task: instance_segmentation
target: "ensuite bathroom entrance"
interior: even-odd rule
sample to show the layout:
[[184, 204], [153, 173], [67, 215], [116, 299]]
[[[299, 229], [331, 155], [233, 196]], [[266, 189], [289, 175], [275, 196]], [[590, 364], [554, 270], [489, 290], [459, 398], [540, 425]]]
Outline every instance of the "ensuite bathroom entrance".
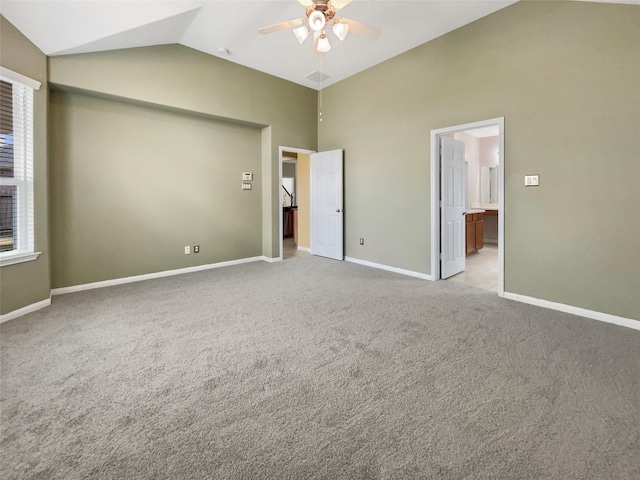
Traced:
[[436, 208], [432, 210], [432, 229], [433, 255], [440, 260], [432, 271], [433, 277], [503, 294], [503, 242], [502, 215], [504, 203], [502, 172], [504, 164], [503, 145], [503, 118], [480, 122], [432, 131], [432, 142], [436, 142], [432, 150], [432, 186]]

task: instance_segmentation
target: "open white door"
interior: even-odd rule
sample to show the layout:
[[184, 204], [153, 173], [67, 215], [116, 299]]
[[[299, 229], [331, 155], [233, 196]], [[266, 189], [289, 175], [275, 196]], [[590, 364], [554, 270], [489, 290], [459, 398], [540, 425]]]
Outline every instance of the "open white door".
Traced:
[[465, 257], [466, 253], [465, 242], [465, 219], [464, 214], [466, 203], [465, 167], [464, 142], [441, 136], [441, 197], [442, 201], [441, 220], [441, 279], [447, 278], [465, 270]]
[[310, 156], [311, 198], [311, 254], [339, 260], [344, 260], [343, 245], [343, 150], [335, 150], [331, 151], [315, 153]]

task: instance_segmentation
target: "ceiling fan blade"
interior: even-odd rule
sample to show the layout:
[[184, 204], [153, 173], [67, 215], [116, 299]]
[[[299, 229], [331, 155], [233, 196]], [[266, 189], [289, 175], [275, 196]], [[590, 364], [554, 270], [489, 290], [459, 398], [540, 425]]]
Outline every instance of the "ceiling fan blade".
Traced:
[[258, 29], [258, 33], [263, 34], [267, 34], [282, 30], [296, 27], [301, 26], [306, 22], [306, 18], [301, 19], [296, 19], [269, 26]]
[[314, 32], [313, 53], [314, 57], [322, 57], [323, 53], [322, 52], [318, 51], [317, 46], [318, 48], [318, 42], [321, 35], [321, 32], [317, 31], [315, 32]]
[[364, 37], [371, 39], [377, 39], [381, 33], [379, 29], [375, 27], [371, 26], [352, 20], [345, 18], [339, 18], [340, 23], [345, 23], [349, 25], [349, 32]]
[[306, 8], [309, 8], [314, 6], [314, 2], [311, 0], [298, 0], [299, 3]]
[[330, 0], [331, 5], [335, 8], [336, 11], [341, 9], [351, 2], [351, 0]]

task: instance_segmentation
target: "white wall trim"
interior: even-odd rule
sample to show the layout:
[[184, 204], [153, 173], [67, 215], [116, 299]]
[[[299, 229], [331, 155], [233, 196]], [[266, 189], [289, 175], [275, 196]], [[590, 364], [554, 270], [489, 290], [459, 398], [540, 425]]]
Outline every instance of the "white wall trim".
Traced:
[[430, 275], [418, 272], [403, 269], [399, 268], [376, 263], [351, 257], [345, 257], [345, 261], [374, 268], [401, 274], [409, 276], [426, 280], [432, 280], [432, 277]]
[[26, 252], [11, 252], [6, 255], [0, 254], [0, 267], [2, 267], [17, 264], [36, 260], [41, 253], [42, 252]]
[[261, 259], [262, 260], [269, 263], [275, 263], [283, 260], [283, 257], [270, 257], [262, 256]]
[[274, 260], [264, 256], [256, 256], [247, 258], [197, 266], [158, 272], [95, 282], [67, 287], [57, 288], [51, 291], [51, 295], [58, 295], [124, 284], [165, 277], [219, 268], [253, 262], [260, 261], [267, 261]]
[[11, 70], [5, 67], [0, 67], [0, 75], [6, 79], [12, 82], [16, 82], [26, 86], [34, 90], [39, 90], [41, 86], [41, 82], [23, 75], [17, 72]]
[[432, 130], [430, 138], [431, 144], [431, 273], [430, 278], [435, 281], [440, 280], [440, 174], [439, 137], [444, 134], [497, 125], [499, 129], [499, 192], [498, 225], [498, 253], [499, 261], [498, 284], [498, 293], [499, 297], [504, 297], [504, 211], [505, 203], [504, 172], [505, 168], [504, 145], [504, 116], [491, 119], [455, 126]]
[[0, 323], [3, 323], [36, 311], [46, 307], [51, 304], [51, 295], [49, 298], [26, 306], [12, 311], [2, 315], [0, 315]]
[[298, 245], [296, 248], [297, 250], [309, 253], [311, 253], [311, 249], [306, 247], [303, 247]]
[[504, 298], [541, 307], [559, 311], [576, 315], [604, 322], [626, 327], [640, 331], [640, 320], [636, 320], [617, 316], [605, 313], [545, 300], [514, 293], [504, 292]]

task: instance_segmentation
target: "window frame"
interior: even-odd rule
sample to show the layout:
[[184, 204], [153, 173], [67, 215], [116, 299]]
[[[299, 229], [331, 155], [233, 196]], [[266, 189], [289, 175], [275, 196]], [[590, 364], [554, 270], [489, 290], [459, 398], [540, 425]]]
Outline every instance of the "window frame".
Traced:
[[41, 83], [4, 67], [0, 67], [0, 80], [12, 84], [13, 102], [14, 172], [20, 171], [19, 177], [0, 177], [0, 184], [4, 186], [16, 186], [18, 199], [16, 207], [17, 213], [17, 247], [10, 251], [0, 252], [0, 267], [36, 260], [41, 252], [35, 252], [34, 163], [34, 128], [35, 112], [34, 91], [39, 90]]

